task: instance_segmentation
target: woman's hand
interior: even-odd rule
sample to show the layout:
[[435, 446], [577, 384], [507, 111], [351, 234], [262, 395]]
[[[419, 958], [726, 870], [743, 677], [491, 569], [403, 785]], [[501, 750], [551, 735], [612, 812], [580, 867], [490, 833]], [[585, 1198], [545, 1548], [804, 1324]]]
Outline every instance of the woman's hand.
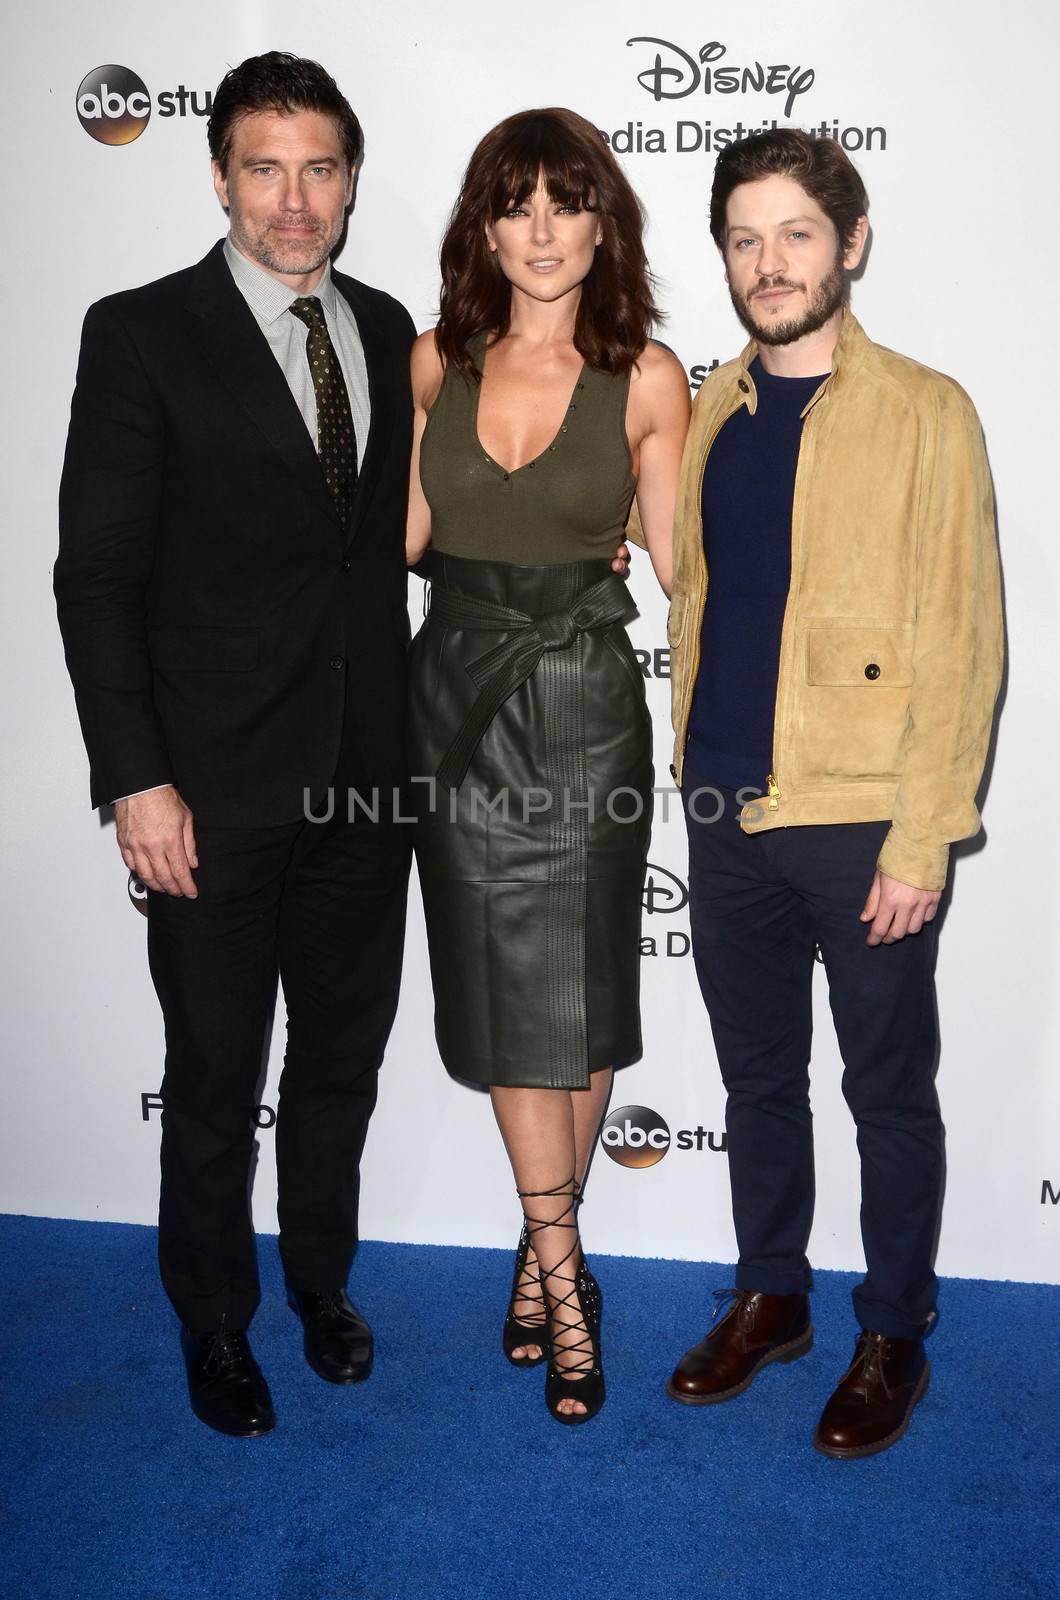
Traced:
[[628, 545], [624, 541], [618, 548], [611, 563], [612, 571], [622, 578], [627, 578], [630, 569], [631, 553]]

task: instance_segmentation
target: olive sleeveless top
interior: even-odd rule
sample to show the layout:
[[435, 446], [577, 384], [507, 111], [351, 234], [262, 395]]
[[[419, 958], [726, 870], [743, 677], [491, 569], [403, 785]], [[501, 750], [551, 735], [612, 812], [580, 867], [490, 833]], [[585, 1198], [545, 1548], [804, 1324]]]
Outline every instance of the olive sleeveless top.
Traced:
[[[421, 445], [420, 478], [431, 511], [432, 547], [444, 555], [525, 565], [550, 565], [613, 557], [622, 540], [635, 486], [625, 426], [629, 374], [617, 376], [583, 365], [559, 430], [540, 455], [511, 473], [488, 456], [478, 438], [477, 423], [480, 383], [449, 365], [428, 418]], [[480, 367], [485, 340], [480, 337], [473, 348]]]

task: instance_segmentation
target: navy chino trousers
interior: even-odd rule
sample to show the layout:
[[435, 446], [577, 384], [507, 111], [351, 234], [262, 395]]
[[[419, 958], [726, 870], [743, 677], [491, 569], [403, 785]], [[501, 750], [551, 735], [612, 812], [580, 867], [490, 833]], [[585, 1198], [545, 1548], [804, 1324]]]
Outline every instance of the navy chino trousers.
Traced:
[[852, 1298], [861, 1327], [895, 1338], [917, 1338], [934, 1319], [937, 1282], [933, 1269], [944, 1178], [944, 1134], [935, 1086], [938, 1046], [934, 977], [937, 935], [934, 923], [892, 945], [869, 946], [859, 917], [870, 888], [887, 822], [791, 827], [748, 836], [739, 828], [736, 795], [685, 770], [683, 792], [690, 856], [689, 880], [692, 950], [727, 1094], [726, 1120], [734, 1221], [739, 1250], [736, 1286], [771, 1294], [796, 1294], [812, 1287], [807, 1248], [814, 1207], [814, 1155], [809, 1087], [812, 1024], [811, 995], [815, 950], [819, 948], [827, 977], [831, 1010], [844, 1065], [842, 1090], [855, 1121], [861, 1164], [861, 1224], [867, 1271]]

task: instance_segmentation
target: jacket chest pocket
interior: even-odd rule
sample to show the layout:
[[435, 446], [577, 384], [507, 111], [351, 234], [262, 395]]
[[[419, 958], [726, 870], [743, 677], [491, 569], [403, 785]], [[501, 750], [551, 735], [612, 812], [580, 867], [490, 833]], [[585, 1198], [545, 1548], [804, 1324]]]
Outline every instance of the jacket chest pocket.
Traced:
[[913, 624], [808, 624], [805, 633], [806, 682], [815, 687], [909, 688], [913, 681], [912, 659]]
[[892, 780], [901, 775], [913, 677], [914, 624], [908, 623], [837, 622], [831, 620], [805, 623], [802, 630], [803, 685], [801, 690], [802, 768], [805, 779]]

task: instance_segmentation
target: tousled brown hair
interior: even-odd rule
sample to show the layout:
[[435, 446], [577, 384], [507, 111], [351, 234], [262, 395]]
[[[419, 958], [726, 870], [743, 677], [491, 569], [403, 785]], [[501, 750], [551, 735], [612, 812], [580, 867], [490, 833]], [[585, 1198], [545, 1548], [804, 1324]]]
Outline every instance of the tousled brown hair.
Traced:
[[644, 212], [638, 199], [598, 129], [569, 109], [549, 108], [516, 113], [489, 131], [474, 150], [440, 248], [442, 284], [435, 343], [444, 362], [478, 378], [482, 375], [468, 347], [473, 336], [484, 332], [496, 339], [505, 336], [510, 325], [511, 287], [487, 242], [485, 228], [533, 194], [540, 178], [555, 204], [582, 206], [599, 216], [602, 239], [581, 290], [573, 344], [590, 366], [618, 374], [631, 370], [648, 339], [653, 321], [659, 318], [643, 243]]
[[867, 212], [868, 198], [862, 179], [847, 154], [834, 139], [809, 134], [803, 130], [786, 128], [757, 133], [728, 145], [716, 159], [710, 205], [710, 231], [718, 248], [724, 250], [727, 201], [736, 187], [774, 175], [790, 176], [814, 199], [835, 226], [844, 250], [852, 244], [857, 221]]
[[210, 154], [219, 166], [222, 176], [226, 176], [235, 127], [244, 117], [264, 111], [287, 113], [309, 111], [327, 114], [335, 120], [349, 170], [355, 169], [362, 158], [364, 143], [360, 122], [330, 74], [317, 62], [276, 50], [247, 59], [227, 73], [213, 95], [207, 133]]

